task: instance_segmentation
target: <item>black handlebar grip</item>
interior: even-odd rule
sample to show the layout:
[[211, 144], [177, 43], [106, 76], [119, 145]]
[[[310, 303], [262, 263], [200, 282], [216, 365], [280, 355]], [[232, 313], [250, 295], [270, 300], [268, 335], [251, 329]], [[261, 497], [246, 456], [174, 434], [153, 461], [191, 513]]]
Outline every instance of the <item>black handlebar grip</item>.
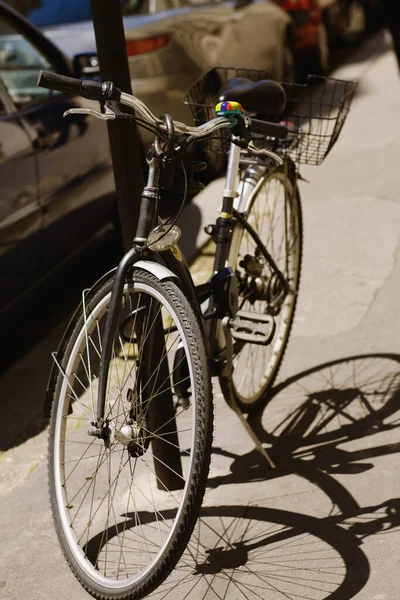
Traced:
[[46, 71], [40, 71], [37, 82], [37, 86], [62, 92], [72, 93], [81, 96], [90, 100], [104, 101], [110, 99], [119, 101], [121, 93], [121, 91], [110, 82], [99, 82], [91, 80], [82, 80], [60, 75]]
[[40, 70], [37, 82], [37, 86], [45, 88], [62, 92], [66, 92], [73, 93], [80, 96], [81, 90], [81, 80], [61, 75], [51, 72]]
[[251, 118], [251, 132], [260, 134], [280, 139], [285, 139], [288, 134], [288, 129], [286, 126], [278, 124]]
[[80, 95], [85, 98], [92, 100], [103, 101], [109, 99], [106, 91], [106, 87], [100, 82], [95, 81], [91, 80], [81, 80], [81, 86]]

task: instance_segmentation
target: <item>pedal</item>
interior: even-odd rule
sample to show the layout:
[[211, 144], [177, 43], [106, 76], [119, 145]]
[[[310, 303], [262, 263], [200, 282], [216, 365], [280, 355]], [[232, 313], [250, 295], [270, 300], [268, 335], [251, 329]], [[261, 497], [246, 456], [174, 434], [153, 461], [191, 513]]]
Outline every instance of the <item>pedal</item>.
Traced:
[[260, 345], [267, 345], [272, 341], [276, 328], [275, 319], [270, 315], [257, 314], [255, 313], [244, 311], [237, 311], [235, 318], [229, 321], [229, 326], [231, 333], [233, 339]]

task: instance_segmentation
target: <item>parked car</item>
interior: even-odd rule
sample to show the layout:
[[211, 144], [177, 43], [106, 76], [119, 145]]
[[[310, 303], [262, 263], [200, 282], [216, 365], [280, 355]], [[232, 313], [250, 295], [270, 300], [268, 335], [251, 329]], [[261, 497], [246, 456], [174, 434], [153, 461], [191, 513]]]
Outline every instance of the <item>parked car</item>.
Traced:
[[107, 134], [104, 124], [93, 118], [76, 116], [72, 119], [62, 119], [63, 112], [72, 105], [88, 105], [86, 100], [44, 90], [35, 86], [39, 69], [47, 69], [66, 75], [73, 75], [71, 64], [58, 48], [22, 17], [0, 0], [0, 318], [4, 315], [45, 278], [94, 241], [109, 234], [113, 229], [115, 205], [113, 194], [114, 187]]
[[[290, 17], [270, 0], [236, 0], [230, 1], [204, 0], [122, 0], [127, 51], [134, 94], [143, 99], [156, 115], [168, 113], [175, 118], [191, 121], [190, 111], [183, 104], [183, 97], [190, 84], [206, 70], [214, 66], [225, 66], [250, 67], [266, 70], [272, 79], [294, 79], [294, 60], [292, 43], [292, 23]], [[18, 6], [29, 20], [37, 26], [70, 57], [82, 51], [95, 51], [95, 41], [90, 9], [90, 0], [10, 0], [10, 4]]]
[[[62, 119], [63, 112], [69, 107], [89, 104], [85, 100], [37, 88], [36, 81], [39, 70], [46, 69], [73, 76], [76, 55], [85, 51], [95, 51], [94, 33], [90, 15], [90, 0], [0, 0], [0, 318], [19, 305], [28, 294], [52, 274], [79, 254], [83, 248], [113, 231], [115, 220], [114, 188], [106, 127], [100, 121], [84, 116]], [[134, 91], [158, 114], [169, 112], [174, 116], [189, 120], [190, 116], [182, 102], [187, 86], [212, 64], [250, 66], [267, 70], [272, 78], [292, 78], [293, 58], [287, 41], [291, 35], [292, 24], [289, 16], [268, 0], [245, 1], [183, 5], [154, 12], [154, 0], [149, 2], [124, 0], [123, 5], [128, 53]], [[88, 76], [97, 69], [95, 54], [86, 66]], [[30, 21], [17, 12], [17, 7]]]

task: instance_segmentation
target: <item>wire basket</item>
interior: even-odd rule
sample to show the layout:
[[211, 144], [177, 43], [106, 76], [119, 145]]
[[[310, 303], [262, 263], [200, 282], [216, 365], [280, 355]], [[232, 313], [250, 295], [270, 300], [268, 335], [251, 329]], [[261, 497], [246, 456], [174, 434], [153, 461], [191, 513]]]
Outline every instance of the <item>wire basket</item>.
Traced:
[[[257, 134], [254, 141], [256, 146], [271, 149], [290, 157], [298, 164], [320, 165], [328, 154], [337, 140], [348, 114], [357, 85], [356, 81], [345, 81], [331, 78], [309, 75], [306, 84], [282, 83], [287, 95], [287, 106], [279, 121], [290, 125], [290, 132], [287, 139], [282, 142]], [[185, 97], [185, 102], [191, 109], [195, 123], [199, 125], [215, 117], [215, 106], [219, 100], [218, 95], [220, 89], [228, 80], [243, 76], [252, 81], [258, 81], [269, 78], [267, 72], [253, 69], [242, 69], [218, 67], [210, 70], [191, 85]], [[225, 153], [229, 150], [230, 134], [229, 129], [221, 129], [212, 137], [206, 138], [205, 143], [210, 151], [217, 153]], [[278, 120], [268, 117], [268, 106], [264, 112], [254, 116], [270, 121]]]

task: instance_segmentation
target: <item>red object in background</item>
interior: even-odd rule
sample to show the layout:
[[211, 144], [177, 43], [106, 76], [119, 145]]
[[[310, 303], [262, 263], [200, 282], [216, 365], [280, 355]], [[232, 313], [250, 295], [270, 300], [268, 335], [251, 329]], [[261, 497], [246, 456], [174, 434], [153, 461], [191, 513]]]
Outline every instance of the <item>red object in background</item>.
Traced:
[[289, 12], [295, 10], [310, 10], [310, 8], [312, 4], [312, 0], [280, 0], [279, 3], [281, 7], [285, 10]]
[[318, 0], [274, 0], [280, 7], [291, 15], [295, 26], [295, 35], [296, 49], [301, 51], [318, 47], [319, 43], [319, 31], [322, 18], [322, 12]]
[[134, 56], [151, 52], [158, 50], [166, 46], [170, 41], [170, 35], [161, 35], [154, 37], [149, 38], [134, 40], [126, 40], [126, 48], [128, 57], [130, 56]]

